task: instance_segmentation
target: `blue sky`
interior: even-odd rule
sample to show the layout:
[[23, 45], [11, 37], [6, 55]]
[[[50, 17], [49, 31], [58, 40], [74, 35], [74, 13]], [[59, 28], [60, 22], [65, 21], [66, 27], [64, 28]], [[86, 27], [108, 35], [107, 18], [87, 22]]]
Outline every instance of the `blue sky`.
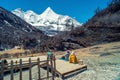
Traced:
[[38, 14], [41, 14], [47, 7], [51, 7], [53, 10], [54, 11], [59, 14], [66, 15], [68, 15], [72, 17], [76, 17], [74, 18], [80, 22], [80, 23], [84, 23], [94, 15], [94, 12], [97, 7], [100, 7], [102, 9], [106, 7], [107, 5], [111, 0], [0, 0], [0, 6], [10, 11], [11, 11], [17, 8], [22, 8], [24, 11], [28, 10], [32, 10]]

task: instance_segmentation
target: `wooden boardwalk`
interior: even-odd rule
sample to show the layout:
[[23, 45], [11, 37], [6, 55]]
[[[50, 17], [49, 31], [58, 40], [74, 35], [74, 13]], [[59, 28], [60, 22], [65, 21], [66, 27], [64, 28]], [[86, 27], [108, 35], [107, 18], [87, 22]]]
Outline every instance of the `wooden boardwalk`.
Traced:
[[[24, 68], [28, 68], [27, 69], [29, 73], [29, 76], [27, 80], [32, 80], [32, 75], [33, 77], [32, 72], [35, 72], [33, 71], [32, 71], [32, 67], [35, 66], [37, 66], [37, 75], [38, 73], [37, 78], [39, 80], [50, 79], [54, 80], [55, 76], [55, 71], [53, 70], [56, 70], [55, 63], [55, 56], [51, 56], [51, 58], [50, 58], [47, 56], [43, 58], [41, 57], [35, 57], [27, 58], [15, 59], [11, 60], [13, 59], [7, 60], [9, 62], [6, 64], [5, 65], [4, 60], [1, 61], [0, 66], [0, 80], [4, 80], [4, 76], [6, 72], [7, 74], [9, 71], [10, 75], [10, 80], [15, 80], [14, 75], [15, 72], [16, 74], [16, 71], [19, 71], [19, 78], [17, 79], [22, 80], [26, 80], [22, 78], [24, 77], [22, 76], [24, 76], [22, 71], [23, 71]], [[47, 73], [46, 72], [47, 76], [43, 77], [42, 77], [41, 73], [42, 73], [40, 68], [42, 68], [41, 65], [45, 63], [47, 64]], [[51, 75], [49, 75], [49, 68], [51, 68]], [[49, 63], [51, 64], [48, 65], [48, 63]], [[23, 61], [24, 60], [26, 61]]]
[[[56, 70], [55, 71], [58, 76], [62, 78], [67, 77], [65, 76], [69, 76], [75, 73], [76, 72], [81, 72], [87, 69], [87, 65], [82, 63], [78, 63], [76, 64], [70, 63], [67, 61], [57, 59], [56, 62]], [[46, 64], [43, 65], [46, 66]]]
[[39, 56], [35, 57], [31, 57], [20, 58], [8, 59], [7, 60], [8, 63], [12, 62], [11, 61], [12, 59], [14, 63], [15, 62], [17, 61], [18, 63], [21, 58], [23, 61], [23, 63], [29, 63], [29, 58], [31, 58], [32, 61], [37, 61], [37, 58], [40, 58], [41, 61], [46, 60], [47, 60], [47, 56]]
[[[42, 67], [46, 67], [47, 69], [47, 79], [49, 75], [48, 73], [50, 70], [53, 75], [53, 77], [54, 77], [56, 73], [59, 77], [63, 78], [76, 74], [77, 71], [77, 73], [83, 71], [87, 69], [87, 65], [82, 63], [84, 62], [83, 61], [76, 64], [70, 63], [67, 61], [61, 60], [59, 59], [55, 60], [55, 58], [49, 59], [49, 58], [45, 56], [41, 57], [41, 56], [39, 57], [24, 58], [20, 59], [13, 59], [11, 63], [11, 60], [9, 60], [7, 61], [11, 64], [9, 65], [8, 63], [7, 69], [3, 70], [2, 72], [3, 75], [0, 75], [2, 76], [4, 75], [3, 73], [4, 72], [11, 71], [9, 72], [13, 74], [13, 71], [17, 68], [19, 71], [20, 69], [21, 75], [22, 77], [22, 69], [27, 68], [30, 70], [30, 77], [31, 75], [31, 70], [32, 66], [38, 65], [37, 66], [39, 67], [38, 70], [39, 72], [40, 66], [42, 69]], [[11, 80], [13, 80], [13, 76], [12, 74]], [[4, 69], [3, 67], [5, 67], [4, 65], [2, 68]], [[15, 62], [17, 61], [18, 63]], [[4, 79], [0, 79], [1, 80], [2, 80]], [[0, 72], [1, 74], [1, 70]], [[40, 75], [40, 72], [39, 73]]]
[[37, 59], [40, 58], [40, 62], [41, 60], [40, 65], [41, 65], [45, 63], [46, 63], [47, 57], [48, 56], [39, 56], [35, 57], [32, 57], [22, 58], [10, 59], [7, 60], [8, 64], [7, 69], [4, 70], [4, 72], [10, 72], [11, 68], [11, 61], [13, 61], [13, 67], [15, 70], [19, 70], [20, 68], [20, 64], [19, 66], [20, 60], [21, 59], [22, 59], [22, 69], [26, 69], [29, 68], [29, 59], [31, 59], [32, 63], [31, 62], [31, 66], [33, 66], [37, 65]]

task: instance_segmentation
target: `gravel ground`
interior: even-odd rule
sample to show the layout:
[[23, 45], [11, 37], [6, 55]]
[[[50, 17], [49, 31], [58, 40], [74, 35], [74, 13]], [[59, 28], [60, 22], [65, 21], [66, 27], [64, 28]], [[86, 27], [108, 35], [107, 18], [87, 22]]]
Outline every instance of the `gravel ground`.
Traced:
[[102, 65], [94, 63], [92, 60], [88, 59], [86, 62], [88, 63], [88, 70], [85, 71], [70, 78], [66, 79], [67, 80], [120, 80], [120, 64], [113, 65], [109, 64], [106, 64]]

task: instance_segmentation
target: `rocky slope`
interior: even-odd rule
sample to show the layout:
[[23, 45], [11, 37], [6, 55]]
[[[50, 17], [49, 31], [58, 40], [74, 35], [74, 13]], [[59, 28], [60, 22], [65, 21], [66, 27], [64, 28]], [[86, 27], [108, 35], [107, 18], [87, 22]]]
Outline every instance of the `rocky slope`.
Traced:
[[90, 30], [92, 30], [92, 31], [97, 34], [102, 38], [103, 36], [103, 39], [100, 40], [105, 41], [119, 41], [120, 39], [120, 1], [118, 0], [113, 0], [108, 6], [107, 8], [96, 13], [94, 17], [93, 15], [93, 18], [86, 23], [85, 26], [86, 27]]
[[[19, 45], [24, 44], [27, 46], [30, 41], [33, 42], [31, 41], [35, 42], [33, 41], [39, 41], [39, 42], [47, 38], [46, 34], [45, 36], [43, 32], [37, 29], [23, 20], [17, 16], [13, 14], [5, 9], [1, 7], [0, 8], [0, 49], [6, 49], [4, 48], [8, 49], [14, 47], [15, 45]], [[31, 44], [31, 46], [34, 45], [36, 44]]]
[[12, 11], [12, 13], [13, 13], [21, 18], [32, 25], [43, 31], [47, 34], [50, 35], [54, 35], [58, 33], [60, 31], [69, 31], [74, 28], [77, 27], [81, 26], [81, 24], [79, 22], [72, 18], [68, 16], [61, 15], [56, 13], [49, 7], [41, 14], [37, 14], [34, 12], [30, 10], [29, 10], [25, 12], [21, 9], [19, 8]]

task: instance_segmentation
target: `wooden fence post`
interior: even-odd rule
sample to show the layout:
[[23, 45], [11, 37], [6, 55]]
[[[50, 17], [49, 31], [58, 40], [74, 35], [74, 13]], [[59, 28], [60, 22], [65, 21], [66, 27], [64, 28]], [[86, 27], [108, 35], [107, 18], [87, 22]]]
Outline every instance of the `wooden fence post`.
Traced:
[[29, 80], [32, 80], [32, 77], [31, 66], [32, 68], [31, 63], [31, 58], [29, 58]]
[[49, 78], [49, 57], [47, 55], [47, 78]]
[[40, 58], [37, 59], [38, 67], [38, 80], [41, 80], [41, 74], [40, 71], [41, 73], [40, 68]]
[[56, 59], [54, 54], [53, 58], [54, 64], [54, 76], [56, 76]]
[[52, 76], [52, 80], [54, 80], [54, 76], [53, 65], [53, 54], [50, 59], [50, 63]]
[[4, 80], [4, 61], [2, 59], [0, 66], [0, 80]]
[[20, 80], [22, 80], [22, 59], [20, 59], [20, 64], [19, 62], [20, 68]]
[[14, 74], [13, 70], [14, 70], [13, 60], [11, 60], [11, 80], [14, 80]]

